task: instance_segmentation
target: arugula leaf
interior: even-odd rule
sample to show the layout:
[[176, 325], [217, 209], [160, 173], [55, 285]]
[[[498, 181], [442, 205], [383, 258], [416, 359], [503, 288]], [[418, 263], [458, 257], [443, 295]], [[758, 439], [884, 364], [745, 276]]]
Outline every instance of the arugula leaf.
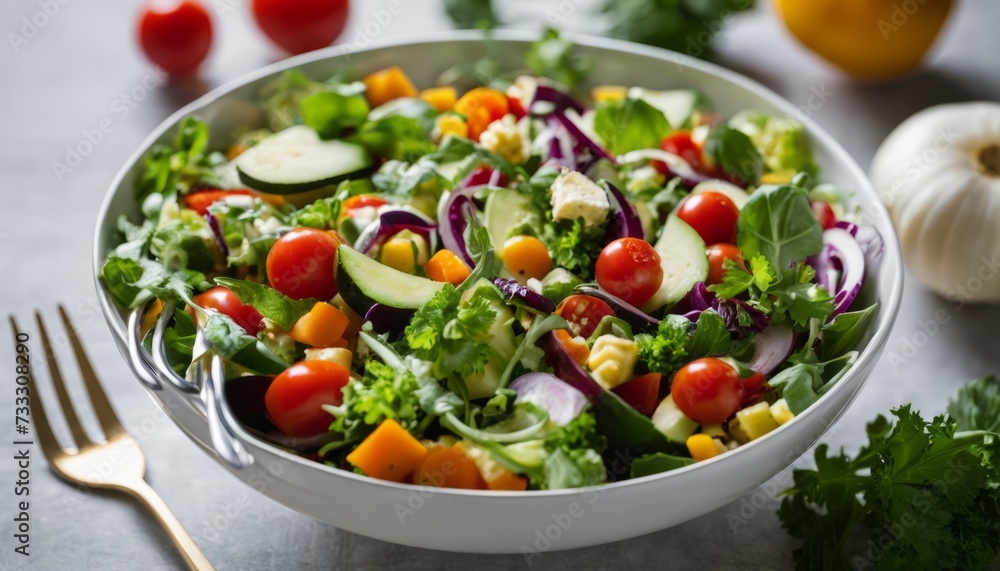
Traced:
[[497, 26], [498, 20], [493, 9], [492, 0], [444, 0], [445, 12], [457, 28], [469, 29], [474, 28], [491, 29]]
[[248, 335], [244, 329], [228, 316], [215, 312], [210, 316], [203, 329], [205, 338], [212, 346], [220, 357], [233, 363], [244, 367], [260, 374], [276, 375], [288, 368], [291, 364], [272, 353], [266, 346], [255, 337]]
[[763, 160], [760, 154], [748, 136], [740, 131], [724, 125], [717, 125], [711, 129], [705, 143], [705, 154], [725, 172], [738, 177], [750, 185], [757, 185], [763, 170]]
[[214, 175], [208, 167], [211, 166], [209, 155], [206, 155], [209, 136], [208, 125], [198, 116], [189, 116], [182, 119], [171, 146], [157, 144], [143, 160], [143, 171], [136, 184], [136, 188], [140, 201], [153, 194], [167, 195], [186, 190], [193, 184], [200, 181], [214, 181]]
[[689, 342], [688, 352], [692, 358], [723, 355], [729, 352], [731, 343], [731, 337], [724, 320], [720, 315], [712, 311], [704, 311], [699, 315]]
[[451, 182], [438, 172], [436, 163], [422, 158], [412, 165], [403, 161], [391, 160], [384, 163], [372, 177], [372, 183], [379, 192], [391, 195], [407, 197], [426, 192], [438, 198], [452, 186]]
[[462, 379], [475, 374], [482, 373], [489, 358], [491, 348], [487, 342], [490, 326], [496, 314], [490, 307], [488, 300], [476, 294], [463, 303], [461, 291], [447, 283], [431, 300], [415, 313], [404, 333], [407, 344], [417, 358], [431, 362], [434, 375], [441, 380], [456, 376]]
[[947, 408], [948, 414], [955, 419], [958, 430], [968, 431], [982, 430], [996, 433], [1000, 433], [1000, 382], [994, 374], [971, 382], [964, 386], [958, 393], [955, 399], [950, 401]]
[[873, 305], [860, 311], [839, 314], [822, 328], [822, 346], [819, 357], [822, 361], [836, 358], [848, 352], [860, 341], [877, 312], [878, 304]]
[[467, 248], [476, 265], [468, 276], [458, 288], [458, 292], [463, 292], [477, 284], [480, 280], [484, 279], [492, 283], [494, 278], [498, 276], [502, 266], [495, 254], [490, 240], [488, 231], [474, 219], [470, 221]]
[[189, 298], [194, 290], [203, 290], [210, 287], [202, 273], [189, 270], [183, 270], [176, 272], [169, 272], [156, 262], [147, 258], [133, 259], [111, 255], [106, 259], [101, 272], [101, 277], [115, 302], [124, 307], [131, 308], [140, 307], [153, 298], [158, 296], [167, 301], [182, 302]]
[[630, 477], [635, 478], [666, 472], [694, 464], [695, 460], [689, 457], [676, 456], [659, 452], [657, 453], [649, 454], [636, 459], [632, 462], [630, 470]]
[[738, 113], [728, 123], [748, 135], [762, 156], [767, 170], [773, 173], [792, 175], [800, 172], [814, 177], [819, 169], [814, 160], [810, 143], [803, 124], [793, 119], [782, 117], [774, 117], [759, 111], [749, 110]]
[[609, 151], [615, 154], [622, 154], [639, 149], [658, 148], [661, 141], [670, 132], [671, 128], [664, 114], [644, 101], [638, 99], [624, 98], [625, 99], [608, 101], [597, 109], [594, 121], [594, 130]]
[[800, 363], [783, 370], [770, 379], [768, 384], [777, 391], [780, 396], [785, 399], [791, 411], [797, 415], [803, 412], [819, 399], [819, 392], [824, 384], [821, 368], [811, 364]]
[[178, 374], [183, 375], [192, 360], [194, 343], [196, 336], [196, 325], [190, 315], [180, 307], [175, 307], [172, 325], [164, 329], [163, 342], [168, 362]]
[[225, 277], [216, 277], [215, 282], [219, 285], [225, 287], [235, 293], [242, 303], [251, 305], [263, 316], [272, 321], [285, 331], [290, 331], [296, 321], [311, 310], [318, 301], [312, 298], [301, 300], [294, 300], [265, 285], [238, 279]]
[[304, 124], [312, 128], [324, 139], [336, 138], [346, 129], [360, 126], [366, 121], [370, 110], [365, 94], [365, 85], [359, 81], [350, 84], [328, 85], [324, 90], [309, 94], [299, 101], [300, 113]]
[[382, 158], [400, 160], [412, 162], [433, 151], [436, 145], [428, 138], [428, 133], [424, 128], [420, 119], [398, 115], [390, 115], [376, 120], [365, 122], [356, 133], [345, 140], [362, 145], [374, 155]]
[[575, 51], [572, 42], [561, 37], [557, 30], [550, 28], [545, 31], [542, 38], [531, 45], [525, 57], [525, 63], [534, 76], [547, 77], [571, 88], [584, 79], [592, 67], [592, 61]]
[[782, 270], [794, 262], [800, 262], [822, 250], [822, 228], [812, 212], [804, 189], [790, 185], [762, 186], [753, 193], [741, 211], [737, 226], [737, 244], [746, 259], [751, 259], [762, 254], [772, 268]]

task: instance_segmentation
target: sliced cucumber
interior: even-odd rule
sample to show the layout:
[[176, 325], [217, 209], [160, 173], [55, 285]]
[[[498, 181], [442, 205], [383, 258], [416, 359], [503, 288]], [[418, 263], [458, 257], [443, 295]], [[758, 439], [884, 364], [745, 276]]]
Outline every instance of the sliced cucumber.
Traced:
[[741, 210], [751, 196], [745, 190], [738, 186], [724, 180], [716, 179], [712, 179], [697, 184], [692, 190], [691, 194], [696, 194], [704, 192], [717, 192], [730, 198], [737, 208]]
[[654, 249], [660, 254], [663, 277], [659, 290], [640, 308], [650, 314], [667, 305], [671, 305], [679, 301], [699, 282], [706, 281], [709, 269], [705, 242], [691, 226], [675, 216], [670, 216]]
[[652, 415], [651, 420], [655, 428], [665, 436], [670, 442], [685, 443], [688, 437], [694, 434], [700, 425], [685, 415], [673, 400], [672, 395], [668, 395], [659, 405]]
[[485, 341], [490, 345], [491, 353], [482, 374], [474, 375], [465, 379], [470, 398], [474, 399], [492, 396], [496, 391], [504, 371], [517, 350], [516, 339], [512, 326], [514, 315], [504, 301], [497, 287], [487, 280], [482, 279], [465, 292], [462, 299], [463, 303], [476, 295], [484, 297], [495, 314]]
[[247, 186], [264, 192], [280, 194], [293, 194], [315, 189], [332, 184], [372, 167], [372, 160], [366, 149], [359, 145], [338, 140], [321, 140], [315, 130], [303, 125], [297, 125], [273, 134], [238, 156], [235, 160], [240, 179]]
[[338, 250], [338, 261], [336, 275], [336, 282], [340, 294], [351, 309], [361, 315], [365, 314], [371, 306], [377, 303], [391, 307], [405, 309], [419, 309], [444, 287], [444, 283], [405, 273], [380, 263], [347, 246], [341, 246]]
[[487, 198], [484, 211], [485, 226], [495, 251], [499, 254], [503, 250], [503, 246], [513, 230], [525, 223], [538, 216], [529, 199], [524, 195], [513, 189], [504, 188], [493, 191]]
[[692, 118], [695, 112], [708, 108], [708, 101], [700, 92], [684, 89], [677, 90], [657, 91], [632, 86], [627, 92], [627, 96], [632, 99], [641, 99], [664, 114], [673, 129], [681, 129], [690, 127]]

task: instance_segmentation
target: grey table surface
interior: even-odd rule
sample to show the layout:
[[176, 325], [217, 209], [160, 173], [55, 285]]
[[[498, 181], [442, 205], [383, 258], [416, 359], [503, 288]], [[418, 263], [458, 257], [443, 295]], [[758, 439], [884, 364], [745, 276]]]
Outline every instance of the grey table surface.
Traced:
[[[219, 569], [415, 568], [500, 569], [524, 567], [521, 556], [464, 555], [400, 547], [334, 529], [276, 504], [229, 476], [162, 416], [121, 360], [98, 308], [91, 269], [91, 238], [99, 203], [114, 174], [138, 143], [167, 115], [202, 92], [272, 61], [275, 56], [251, 23], [246, 0], [215, 0], [217, 38], [203, 83], [165, 84], [127, 96], [150, 74], [133, 41], [137, 5], [103, 0], [47, 0], [52, 16], [42, 18], [44, 1], [6, 0], [0, 18], [5, 45], [0, 46], [0, 193], [0, 314], [14, 313], [27, 329], [33, 307], [53, 315], [56, 302], [64, 303], [83, 331], [89, 351], [123, 421], [140, 442], [148, 460], [148, 479]], [[881, 140], [901, 119], [931, 104], [974, 99], [1000, 100], [1000, 77], [996, 65], [1000, 3], [961, 2], [924, 70], [888, 85], [850, 82], [798, 46], [765, 6], [731, 20], [720, 42], [720, 63], [764, 82], [809, 113], [841, 141], [864, 168]], [[14, 361], [6, 326], [0, 338], [0, 567], [7, 569], [176, 569], [182, 563], [153, 519], [138, 506], [118, 495], [82, 492], [55, 478], [35, 446], [30, 478], [31, 556], [26, 558], [13, 552], [16, 465], [13, 459]], [[907, 402], [934, 413], [965, 380], [1000, 370], [996, 325], [1000, 318], [1000, 307], [956, 307], [926, 292], [912, 279], [907, 282], [902, 309], [884, 357], [860, 397], [823, 441], [856, 450], [866, 421], [895, 405]], [[545, 554], [534, 567], [583, 570], [616, 568], [789, 569], [796, 541], [785, 534], [776, 517], [776, 492], [790, 484], [790, 468], [734, 503], [685, 524], [635, 539], [581, 550]], [[384, 36], [449, 28], [438, 2], [405, 2], [405, 18], [395, 18], [379, 32]], [[102, 121], [113, 129], [79, 162], [58, 177], [53, 165]], [[544, 21], [547, 10], [558, 10], [558, 0], [501, 2], [501, 12], [511, 22]], [[347, 33], [351, 39], [387, 0], [356, 1]], [[562, 23], [567, 29], [593, 31], [600, 23], [581, 8]], [[24, 34], [25, 20], [46, 21], [23, 43], [12, 44], [10, 33]]]

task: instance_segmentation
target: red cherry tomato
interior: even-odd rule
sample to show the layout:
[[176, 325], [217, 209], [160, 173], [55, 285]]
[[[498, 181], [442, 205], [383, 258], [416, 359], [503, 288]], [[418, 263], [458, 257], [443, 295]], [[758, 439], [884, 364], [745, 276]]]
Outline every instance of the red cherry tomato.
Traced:
[[738, 247], [730, 243], [720, 243], [711, 245], [707, 250], [709, 264], [709, 271], [707, 282], [709, 285], [721, 283], [725, 272], [725, 260], [732, 260], [741, 268], [746, 270], [745, 262]]
[[282, 49], [293, 54], [298, 54], [322, 48], [331, 44], [343, 31], [349, 12], [349, 0], [253, 0], [252, 9], [255, 20], [266, 36]]
[[521, 102], [518, 98], [507, 95], [508, 105], [510, 112], [515, 115], [516, 119], [521, 119], [527, 114], [525, 109]]
[[334, 233], [311, 228], [298, 228], [281, 236], [270, 249], [266, 262], [266, 271], [270, 285], [276, 290], [293, 299], [315, 298], [321, 301], [328, 301], [337, 294], [335, 279], [336, 250], [342, 242]]
[[205, 215], [211, 205], [223, 199], [228, 196], [239, 195], [253, 196], [249, 190], [241, 189], [233, 190], [207, 189], [194, 192], [187, 195], [183, 198], [184, 205], [188, 208], [196, 212], [200, 215]]
[[208, 54], [213, 39], [213, 28], [211, 18], [203, 4], [195, 0], [150, 0], [140, 14], [138, 30], [139, 42], [148, 59], [171, 75], [178, 76], [190, 74], [196, 70]]
[[649, 242], [635, 238], [622, 238], [610, 242], [598, 256], [595, 266], [596, 279], [601, 287], [610, 293], [633, 305], [640, 305], [650, 299], [660, 287], [663, 277], [660, 256]]
[[602, 319], [606, 316], [613, 316], [614, 312], [608, 304], [602, 300], [592, 296], [576, 294], [566, 298], [557, 306], [556, 313], [568, 321], [573, 334], [588, 338], [594, 331]]
[[318, 360], [298, 362], [277, 376], [270, 385], [264, 397], [266, 411], [271, 422], [284, 433], [293, 436], [310, 436], [327, 431], [334, 417], [322, 409], [321, 405], [327, 404], [338, 406], [342, 404], [342, 389], [349, 382], [350, 373], [344, 366], [333, 362]]
[[613, 389], [614, 393], [639, 412], [648, 416], [652, 415], [658, 405], [661, 373], [649, 373], [631, 380]]
[[660, 146], [662, 150], [678, 156], [682, 158], [686, 161], [696, 170], [701, 170], [703, 163], [702, 149], [692, 140], [691, 133], [687, 131], [678, 131], [669, 135], [662, 140]]
[[[193, 301], [200, 307], [206, 309], [213, 309], [231, 318], [250, 335], [256, 336], [261, 329], [263, 316], [251, 305], [242, 303], [236, 294], [224, 287], [217, 286], [193, 297]], [[189, 313], [193, 314], [193, 309]]]
[[743, 379], [741, 381], [745, 390], [745, 395], [743, 404], [747, 404], [751, 400], [755, 399], [767, 389], [765, 376], [760, 372], [755, 372], [750, 376]]
[[826, 230], [834, 227], [837, 221], [836, 216], [831, 206], [825, 201], [818, 200], [811, 203], [811, 207], [814, 214], [823, 229]]
[[375, 195], [362, 194], [349, 197], [343, 201], [341, 215], [348, 215], [351, 210], [359, 208], [368, 207], [378, 208], [387, 204], [387, 201], [380, 197]]
[[702, 358], [688, 363], [676, 372], [671, 383], [671, 393], [676, 404], [686, 416], [700, 423], [721, 423], [733, 415], [740, 408], [745, 396], [745, 389], [736, 369], [724, 361], [716, 358]]
[[711, 191], [691, 195], [682, 202], [676, 215], [693, 227], [708, 245], [722, 242], [735, 243], [736, 239], [736, 225], [739, 215], [739, 211], [735, 204], [728, 197], [720, 193]]

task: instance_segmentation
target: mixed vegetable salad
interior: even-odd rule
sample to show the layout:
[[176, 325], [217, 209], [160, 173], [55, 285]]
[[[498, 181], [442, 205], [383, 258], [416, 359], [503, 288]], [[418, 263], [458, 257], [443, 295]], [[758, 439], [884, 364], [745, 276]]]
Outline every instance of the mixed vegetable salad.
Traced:
[[821, 181], [803, 126], [796, 121], [750, 110], [725, 118], [714, 112], [707, 95], [686, 89], [659, 91], [627, 86], [595, 86], [587, 104], [575, 85], [586, 70], [563, 39], [550, 35], [528, 52], [529, 73], [466, 90], [447, 85], [420, 90], [395, 66], [354, 81], [346, 74], [320, 82], [291, 70], [260, 92], [261, 128], [214, 135], [236, 141], [224, 153], [210, 149], [208, 127], [193, 115], [182, 121], [172, 145], [153, 148], [137, 185], [143, 221], [118, 221], [125, 241], [107, 256], [101, 279], [121, 307], [148, 307], [145, 332], [163, 311], [173, 312], [162, 338], [169, 361], [180, 375], [189, 369], [199, 333], [227, 363], [226, 397], [240, 422], [262, 438], [332, 466], [392, 481], [471, 489], [514, 490], [580, 487], [671, 470], [715, 457], [768, 434], [808, 408], [848, 370], [877, 308], [864, 286], [882, 251], [877, 231], [855, 223], [839, 192]]

